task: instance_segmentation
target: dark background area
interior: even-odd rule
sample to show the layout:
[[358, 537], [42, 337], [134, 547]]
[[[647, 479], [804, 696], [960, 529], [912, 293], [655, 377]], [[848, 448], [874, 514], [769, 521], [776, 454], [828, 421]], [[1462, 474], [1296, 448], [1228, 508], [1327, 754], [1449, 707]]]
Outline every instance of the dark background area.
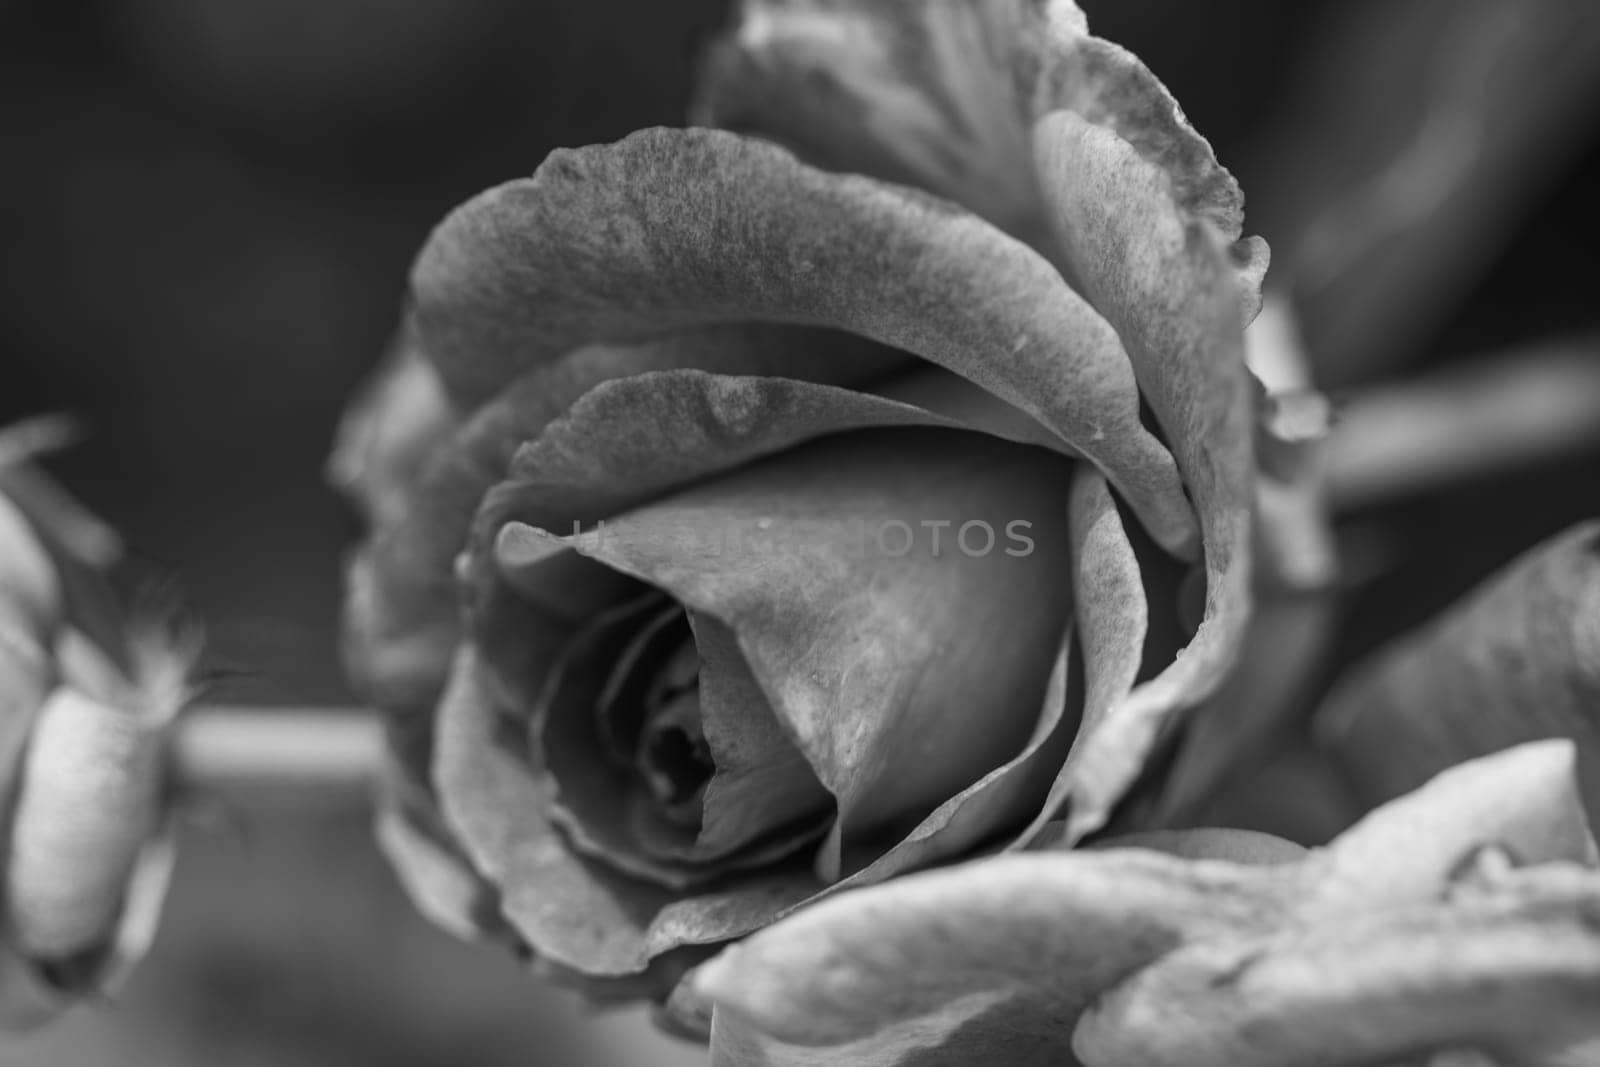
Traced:
[[[255, 703], [346, 702], [335, 653], [340, 554], [358, 529], [321, 477], [336, 418], [351, 388], [376, 361], [396, 317], [411, 256], [444, 211], [486, 186], [530, 172], [550, 148], [616, 139], [636, 127], [680, 120], [695, 48], [724, 15], [713, 0], [0, 0], [0, 421], [48, 410], [81, 415], [92, 436], [50, 466], [155, 568], [176, 575], [208, 625], [214, 662], [239, 674], [226, 697]], [[233, 829], [202, 828], [185, 859], [167, 933], [123, 1011], [89, 1019], [15, 1055], [0, 1046], [0, 1064], [361, 1064], [626, 1062], [577, 1043], [573, 1002], [517, 980], [512, 963], [450, 944], [410, 916], [369, 845], [359, 796], [328, 806], [218, 802]], [[1336, 1], [1230, 0], [1087, 1], [1097, 31], [1136, 50], [1163, 78], [1263, 210], [1250, 225], [1276, 243], [1293, 238], [1295, 151], [1316, 140], [1298, 113], [1298, 78]], [[1381, 572], [1351, 595], [1346, 657], [1425, 617], [1511, 555], [1600, 507], [1600, 463], [1589, 455], [1356, 517], [1383, 545]], [[1595, 327], [1597, 139], [1587, 127], [1570, 135], [1585, 146], [1460, 313], [1415, 353], [1407, 372], [1553, 332]]]

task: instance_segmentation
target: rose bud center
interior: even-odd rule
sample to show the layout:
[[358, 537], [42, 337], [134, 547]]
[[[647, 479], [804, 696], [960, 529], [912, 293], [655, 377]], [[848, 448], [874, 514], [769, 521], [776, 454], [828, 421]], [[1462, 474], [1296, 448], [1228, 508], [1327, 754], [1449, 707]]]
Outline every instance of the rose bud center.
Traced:
[[683, 644], [650, 682], [644, 709], [644, 725], [634, 764], [667, 818], [679, 826], [699, 827], [704, 789], [717, 769], [702, 728], [699, 686], [699, 656], [691, 641]]

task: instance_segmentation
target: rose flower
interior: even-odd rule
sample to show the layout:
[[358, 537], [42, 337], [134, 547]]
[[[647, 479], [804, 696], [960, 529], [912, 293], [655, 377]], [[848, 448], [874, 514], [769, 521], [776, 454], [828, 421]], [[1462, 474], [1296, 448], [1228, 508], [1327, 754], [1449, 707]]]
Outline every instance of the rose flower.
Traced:
[[[1243, 329], [1257, 308], [1266, 246], [1242, 235], [1242, 195], [1163, 87], [1133, 55], [1092, 35], [1069, 0], [952, 4], [753, 0], [707, 61], [693, 128], [642, 130], [614, 144], [554, 152], [532, 177], [492, 189], [449, 214], [419, 254], [396, 351], [343, 428], [332, 475], [363, 507], [371, 532], [350, 566], [346, 649], [353, 676], [392, 716], [393, 755], [379, 835], [420, 908], [454, 930], [505, 939], [558, 973], [663, 997], [685, 966], [818, 896], [1024, 840], [1061, 817], [1071, 842], [1103, 825], [1179, 715], [1214, 693], [1235, 659], [1249, 612], [1256, 395], [1243, 362]], [[1185, 565], [1205, 591], [1196, 629], [1176, 621]]]
[[43, 1023], [71, 1004], [113, 987], [146, 950], [154, 934], [174, 851], [166, 827], [166, 758], [170, 727], [190, 696], [190, 670], [197, 651], [195, 635], [148, 611], [131, 616], [119, 606], [102, 572], [120, 551], [116, 537], [24, 460], [59, 441], [63, 426], [54, 420], [38, 420], [0, 431], [0, 822], [5, 828], [0, 859], [4, 926], [0, 934], [0, 1029], [24, 1029]]

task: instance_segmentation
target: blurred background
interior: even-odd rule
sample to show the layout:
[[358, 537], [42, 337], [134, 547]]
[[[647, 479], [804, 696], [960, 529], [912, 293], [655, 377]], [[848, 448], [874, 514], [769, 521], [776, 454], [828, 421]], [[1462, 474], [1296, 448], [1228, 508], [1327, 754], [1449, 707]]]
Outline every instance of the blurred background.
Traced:
[[[680, 121], [697, 46], [726, 16], [719, 0], [0, 0], [0, 421], [48, 410], [80, 414], [92, 436], [51, 466], [154, 566], [177, 575], [209, 629], [214, 663], [234, 675], [223, 698], [266, 705], [349, 703], [335, 654], [340, 555], [358, 530], [321, 475], [337, 414], [393, 328], [411, 256], [444, 211], [486, 186], [530, 172], [550, 148], [616, 139], [636, 127]], [[1444, 372], [1510, 346], [1596, 334], [1600, 170], [1591, 69], [1600, 69], [1589, 0], [1085, 0], [1096, 31], [1137, 51], [1168, 84], [1251, 196], [1250, 228], [1273, 242], [1279, 275], [1294, 280], [1320, 382], [1338, 391]], [[669, 1066], [703, 1061], [698, 1050], [654, 1035], [638, 1011], [598, 1016], [569, 995], [539, 986], [496, 952], [458, 945], [412, 916], [373, 848], [361, 794], [298, 797], [256, 792], [199, 799], [159, 945], [123, 998], [19, 1044], [0, 1044], [0, 1067], [525, 1064]], [[1520, 550], [1600, 508], [1600, 452], [1591, 446], [1547, 463], [1356, 511], [1343, 527], [1360, 563], [1341, 605], [1348, 622], [1329, 670], [1432, 613]], [[1392, 249], [1376, 238], [1343, 264], [1327, 233], [1352, 234], [1385, 210], [1360, 191], [1414, 139], [1421, 112], [1440, 94], [1491, 117], [1454, 195], [1417, 209]], [[1441, 31], [1464, 10], [1478, 13], [1461, 34]]]

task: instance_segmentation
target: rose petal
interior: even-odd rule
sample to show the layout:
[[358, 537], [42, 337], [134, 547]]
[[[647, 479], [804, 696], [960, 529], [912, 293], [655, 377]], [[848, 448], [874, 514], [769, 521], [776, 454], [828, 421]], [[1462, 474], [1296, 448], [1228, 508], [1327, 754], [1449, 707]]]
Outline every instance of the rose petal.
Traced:
[[521, 737], [503, 737], [492, 697], [484, 688], [471, 647], [461, 650], [439, 712], [433, 777], [444, 817], [481, 874], [501, 891], [503, 915], [541, 958], [596, 978], [643, 975], [657, 993], [665, 994], [685, 964], [672, 956], [674, 950], [724, 941], [756, 929], [820, 888], [805, 870], [776, 870], [729, 887], [682, 896], [625, 877], [575, 854], [544, 815], [545, 800], [540, 782], [530, 771]]
[[[1075, 610], [1084, 663], [1085, 693], [1077, 737], [1024, 841], [1034, 837], [1069, 804], [1066, 826], [1061, 829], [1060, 843], [1071, 844], [1104, 823], [1154, 743], [1158, 723], [1126, 717], [1124, 709], [1140, 667], [1148, 619], [1146, 597], [1137, 560], [1114, 501], [1102, 477], [1080, 468], [1076, 473], [1069, 504]], [[1122, 757], [1116, 761], [1087, 758], [1090, 751], [1117, 751]]]
[[[36, 621], [24, 607], [20, 599], [0, 594], [0, 825], [8, 825], [17, 790], [16, 785], [26, 747], [39, 711], [49, 692], [56, 687], [55, 668], [41, 642]], [[28, 559], [24, 553], [0, 553], [0, 571]], [[8, 504], [0, 494], [0, 523], [6, 523]], [[0, 528], [0, 537], [8, 532]]]
[[1523, 864], [1564, 861], [1593, 866], [1597, 863], [1596, 845], [1578, 793], [1574, 746], [1568, 741], [1545, 741], [1526, 744], [1446, 770], [1415, 792], [1381, 806], [1306, 862], [1300, 907], [1309, 920], [1369, 909], [1381, 903], [1403, 903], [1433, 899], [1472, 855], [1489, 844], [1502, 848]]
[[[1254, 403], [1243, 355], [1243, 332], [1237, 284], [1223, 238], [1210, 223], [1193, 218], [1178, 207], [1171, 179], [1111, 131], [1091, 125], [1071, 111], [1047, 114], [1035, 128], [1034, 145], [1058, 239], [1076, 276], [1125, 341], [1142, 390], [1168, 436], [1200, 520], [1206, 568], [1205, 614], [1199, 629], [1174, 665], [1135, 692], [1115, 715], [1152, 733], [1167, 730], [1173, 717], [1215, 693], [1238, 657], [1250, 613], [1251, 507], [1254, 495]], [[1109, 776], [1126, 777], [1133, 769], [1126, 758], [1086, 741], [1085, 761]]]
[[459, 634], [453, 562], [465, 542], [481, 497], [506, 474], [514, 453], [596, 384], [635, 373], [686, 367], [725, 372], [782, 373], [795, 378], [848, 384], [879, 377], [910, 359], [859, 338], [819, 329], [741, 325], [686, 331], [634, 345], [588, 345], [528, 370], [443, 436], [435, 434], [406, 443], [413, 428], [407, 399], [420, 391], [438, 401], [437, 382], [414, 366], [421, 357], [414, 351], [383, 378], [369, 392], [371, 399], [347, 419], [334, 463], [334, 478], [356, 496], [392, 499], [349, 570], [345, 625], [346, 659], [362, 690], [386, 709], [426, 714], [441, 688]]
[[[1238, 1054], [1250, 1050], [1252, 1004], [1299, 1019], [1297, 1002], [1251, 987], [1251, 999], [1235, 1001], [1228, 963], [1248, 975], [1254, 958], [1327, 949], [1322, 968], [1355, 968], [1376, 957], [1383, 963], [1364, 972], [1385, 995], [1403, 995], [1390, 965], [1405, 966], [1406, 952], [1386, 952], [1381, 937], [1411, 938], [1416, 960], [1436, 961], [1458, 933], [1483, 933], [1451, 908], [1491, 897], [1504, 904], [1507, 886], [1523, 876], [1485, 861], [1485, 849], [1504, 844], [1500, 859], [1595, 861], [1573, 790], [1570, 743], [1546, 741], [1455, 768], [1405, 800], [1385, 806], [1329, 848], [1299, 858], [1289, 842], [1223, 830], [1151, 833], [1107, 841], [1106, 852], [1078, 849], [1002, 857], [904, 878], [821, 901], [736, 945], [696, 971], [696, 988], [715, 1005], [714, 1046], [722, 1063], [956, 1065], [977, 1062], [1080, 1063], [1066, 1047], [1074, 1020], [1110, 990], [1110, 1008], [1080, 1025], [1082, 1063], [1097, 1065], [1182, 1063], [1182, 1044], [1163, 1035], [1163, 1024]], [[1529, 869], [1573, 922], [1574, 901], [1597, 907], [1597, 875], [1566, 864]], [[1522, 946], [1511, 975], [1520, 981], [1539, 957], [1528, 936], [1513, 931], [1474, 960], [1471, 951], [1447, 956], [1490, 974], [1500, 948]], [[1305, 979], [1332, 1012], [1348, 996], [1365, 1006], [1362, 984], [1330, 981], [1320, 972]], [[1447, 975], [1429, 974], [1414, 1003], [1426, 1007], [1462, 994]], [[1337, 1037], [1320, 1030], [1324, 1049], [1339, 1049]]]
[[10, 496], [12, 504], [20, 508], [50, 550], [80, 566], [100, 570], [113, 566], [123, 555], [120, 536], [72, 495], [28, 462], [72, 443], [79, 433], [73, 420], [60, 415], [34, 417], [0, 428], [0, 495]]
[[1036, 1062], [1058, 1062], [1074, 1019], [1100, 991], [1191, 937], [1266, 929], [1285, 909], [1249, 869], [1226, 863], [1195, 863], [1140, 849], [1005, 856], [908, 877], [827, 899], [728, 949], [696, 972], [696, 985], [717, 1004], [718, 1025], [725, 1011], [778, 1040], [801, 1046], [831, 1046], [837, 1062], [856, 1062], [845, 1055], [878, 1031], [883, 1035], [867, 1044], [882, 1057], [860, 1062], [920, 1064], [1014, 1062], [995, 1054], [1001, 1049], [1054, 1055]]
[[402, 521], [410, 507], [411, 496], [429, 456], [447, 440], [460, 423], [431, 364], [423, 356], [413, 328], [407, 322], [381, 364], [342, 417], [328, 465], [328, 481], [359, 503], [368, 522], [382, 528]]
[[[65, 682], [94, 693], [97, 699], [143, 709], [165, 722], [185, 699], [190, 656], [167, 647], [167, 630], [140, 619], [130, 623], [99, 568], [112, 564], [121, 550], [118, 537], [43, 474], [17, 462], [60, 438], [60, 425], [48, 420], [0, 433], [0, 826], [11, 827], [16, 816], [22, 765], [49, 694]], [[82, 958], [45, 964], [10, 944], [0, 944], [0, 1029], [25, 1030], [43, 1024], [79, 1000], [114, 992], [148, 950], [155, 936], [175, 856], [174, 828], [154, 812], [145, 838], [132, 843], [120, 891], [99, 942]], [[9, 853], [11, 832], [4, 833]]]
[[1523, 556], [1424, 629], [1377, 653], [1340, 682], [1317, 715], [1317, 731], [1370, 801], [1401, 793], [1444, 766], [1525, 740], [1568, 736], [1577, 744], [1584, 771], [1583, 790], [1591, 816], [1600, 812], [1600, 613], [1600, 522], [1576, 527]]
[[870, 883], [966, 854], [999, 832], [1014, 826], [1037, 808], [1073, 743], [1079, 721], [1073, 713], [1082, 698], [1071, 668], [1069, 635], [1058, 652], [1030, 739], [1017, 755], [945, 801], [902, 839], [832, 890], [839, 890]]
[[376, 840], [414, 906], [433, 923], [465, 941], [489, 935], [505, 938], [507, 932], [498, 912], [498, 895], [476, 872], [440, 823], [430, 795], [414, 796], [417, 789], [391, 761], [380, 774], [375, 829]]
[[1170, 830], [1150, 831], [1121, 835], [1098, 842], [1090, 847], [1101, 848], [1147, 848], [1183, 858], [1224, 860], [1247, 865], [1274, 866], [1301, 860], [1307, 855], [1304, 847], [1266, 833], [1225, 828], [1198, 828], [1190, 830]]
[[[756, 678], [841, 811], [823, 868], [836, 878], [840, 850], [885, 835], [891, 844], [932, 808], [1020, 751], [1033, 730], [1049, 670], [1068, 618], [1062, 550], [1065, 468], [1056, 456], [976, 436], [936, 431], [895, 430], [844, 436], [808, 445], [629, 512], [563, 542], [611, 566], [662, 587], [696, 611], [713, 616], [732, 628]], [[967, 523], [987, 525], [976, 552], [963, 547]], [[922, 522], [950, 523], [937, 550]], [[1033, 544], [1003, 540], [1022, 521]], [[900, 552], [900, 530], [917, 543]]]
[[[522, 521], [561, 530], [610, 515], [639, 501], [651, 499], [688, 478], [712, 474], [819, 435], [860, 426], [926, 423], [943, 426], [944, 421], [916, 409], [857, 394], [774, 379], [722, 379], [692, 372], [640, 376], [608, 383], [587, 396], [518, 457], [515, 479], [496, 491], [480, 519], [480, 537], [489, 537], [508, 522]], [[968, 847], [1024, 815], [1040, 787], [1033, 783], [1054, 760], [1071, 724], [1063, 695], [1047, 697], [1030, 743], [1002, 768], [961, 790], [865, 874], [875, 875], [910, 864], [930, 862]], [[481, 587], [493, 586], [492, 552], [479, 551], [470, 570]], [[532, 548], [529, 560], [549, 561], [549, 544]], [[635, 429], [625, 438], [611, 431], [621, 420]], [[509, 544], [501, 540], [501, 566], [517, 567], [504, 557]], [[525, 626], [505, 626], [510, 633], [526, 633]], [[1051, 685], [1066, 686], [1064, 675]]]
[[[488, 666], [510, 661], [531, 669], [558, 653], [571, 627], [618, 598], [617, 574], [562, 552], [562, 545], [539, 531], [577, 531], [695, 480], [708, 478], [818, 437], [870, 427], [953, 425], [920, 409], [851, 391], [777, 378], [733, 378], [683, 371], [643, 374], [604, 383], [590, 391], [517, 454], [508, 478], [485, 495], [475, 522], [472, 547], [462, 571], [471, 593], [475, 640], [489, 649]], [[534, 701], [543, 683], [530, 676], [521, 683], [521, 703]], [[629, 435], [615, 434], [616, 425], [629, 425]]]
[[8, 539], [13, 558], [0, 567], [0, 596], [8, 596], [31, 619], [36, 633], [65, 621], [81, 631], [122, 669], [127, 670], [126, 613], [103, 572], [120, 558], [121, 545], [116, 535], [44, 473], [27, 465], [0, 466], [0, 501], [10, 513], [0, 534]]
[[712, 1067], [830, 1067], [841, 1063], [869, 1067], [960, 1067], [980, 1063], [1004, 1064], [1008, 1067], [1082, 1067], [1065, 1042], [1035, 1028], [1038, 1020], [1028, 1017], [1038, 1005], [1021, 1006], [1014, 1000], [991, 993], [976, 993], [946, 1007], [937, 1017], [920, 1017], [884, 1025], [868, 1037], [838, 1045], [811, 1047], [775, 1040], [742, 1015], [725, 1010], [714, 1011], [710, 1034]]
[[40, 635], [60, 618], [62, 592], [56, 566], [42, 543], [34, 525], [4, 492], [0, 490], [0, 612], [4, 613], [7, 625], [1, 635], [16, 627], [16, 639], [36, 644]]
[[610, 664], [617, 659], [638, 627], [659, 608], [660, 596], [649, 593], [602, 613], [585, 623], [581, 631], [552, 656], [553, 666], [539, 665], [530, 698], [509, 712], [508, 719], [527, 722], [530, 772], [547, 787], [543, 816], [562, 829], [574, 848], [606, 862], [622, 872], [679, 892], [716, 873], [656, 855], [641, 846], [635, 824], [650, 813], [636, 810], [648, 800], [638, 782], [608, 761], [595, 718]]
[[703, 823], [696, 844], [714, 855], [747, 844], [776, 827], [785, 829], [799, 820], [832, 809], [831, 799], [773, 712], [761, 687], [739, 650], [736, 634], [713, 618], [692, 612], [690, 616], [701, 661], [700, 684], [704, 733], [717, 769], [706, 786]]
[[1138, 398], [1121, 344], [1105, 321], [1035, 252], [947, 202], [867, 178], [833, 175], [805, 166], [776, 146], [710, 130], [646, 130], [613, 145], [555, 153], [532, 179], [499, 187], [459, 208], [436, 230], [412, 278], [425, 345], [457, 402], [471, 403], [495, 392], [514, 376], [586, 340], [622, 340], [728, 320], [808, 322], [837, 326], [919, 355], [961, 374], [1028, 413], [1102, 468], [1163, 544], [1179, 549], [1191, 543], [1194, 521], [1166, 452], [1140, 423]]
[[[658, 608], [658, 595], [601, 614], [562, 651], [533, 717], [530, 740], [534, 773], [550, 786], [547, 815], [577, 848], [628, 873], [679, 892], [733, 870], [770, 864], [820, 835], [821, 825], [796, 826], [797, 819], [831, 809], [831, 799], [782, 732], [755, 683], [728, 677], [743, 665], [730, 663], [713, 635], [701, 626], [708, 658], [701, 687], [707, 692], [706, 734], [718, 759], [717, 791], [706, 789], [703, 827], [697, 831], [667, 824], [633, 769], [619, 769], [609, 761], [594, 718], [609, 665], [641, 622]], [[765, 771], [758, 790], [752, 789], [747, 776]], [[730, 697], [749, 698], [732, 709], [723, 706]]]
[[1526, 1065], [1582, 1062], [1541, 1056], [1597, 1035], [1600, 1006], [1600, 877], [1573, 878], [1559, 870], [1526, 875], [1517, 886], [1402, 911], [1359, 914], [1326, 926], [1296, 928], [1264, 938], [1198, 945], [1175, 953], [1117, 987], [1081, 1019], [1072, 1044], [1081, 1058], [1100, 1067], [1304, 1067], [1389, 1062], [1421, 1052], [1471, 1046], [1493, 1051], [1498, 1062]]
[[60, 615], [59, 588], [55, 567], [23, 514], [13, 505], [4, 493], [0, 493], [0, 817], [4, 817], [14, 792], [13, 785], [34, 719], [48, 692], [55, 687], [54, 670], [45, 646], [50, 628]]
[[606, 754], [618, 768], [633, 767], [648, 708], [647, 704], [657, 673], [687, 646], [692, 652], [692, 640], [687, 634], [687, 621], [683, 608], [663, 596], [656, 612], [637, 627], [620, 654], [612, 663], [595, 712], [595, 728]]
[[[1229, 802], [1221, 793], [1239, 790], [1239, 772], [1268, 760], [1291, 732], [1297, 739], [1335, 636], [1338, 611], [1335, 585], [1339, 569], [1322, 477], [1321, 456], [1329, 427], [1328, 403], [1314, 393], [1297, 392], [1269, 397], [1257, 427], [1258, 452], [1262, 461], [1255, 493], [1256, 605], [1247, 631], [1241, 658], [1221, 688], [1188, 723], [1179, 753], [1164, 778], [1156, 812], [1148, 816], [1161, 825], [1187, 825], [1197, 821], [1218, 821], [1214, 804]], [[1264, 315], [1251, 334], [1272, 320]]]
[[1069, 454], [1077, 454], [1035, 419], [964, 378], [938, 367], [923, 365], [916, 369], [873, 384], [862, 391], [918, 407], [969, 428], [1018, 443], [1031, 444]]
[[[617, 572], [599, 568], [570, 552], [550, 551], [544, 543], [510, 536], [497, 545], [501, 565], [497, 574], [479, 590], [471, 622], [484, 685], [524, 730], [543, 721], [545, 707], [552, 701], [551, 688], [568, 672], [566, 658], [582, 655], [594, 661], [594, 669], [582, 672], [582, 683], [600, 691], [612, 660], [589, 649], [599, 631], [609, 631], [614, 615], [635, 616], [639, 625], [660, 601], [645, 586]], [[618, 657], [626, 646], [627, 629], [605, 633]], [[587, 719], [594, 725], [600, 697], [596, 694]], [[601, 734], [597, 728], [591, 730], [597, 742]]]
[[1242, 222], [1242, 196], [1205, 141], [1189, 127], [1175, 101], [1136, 56], [1088, 33], [1086, 17], [1071, 0], [936, 4], [907, 0], [862, 4], [844, 0], [745, 0], [740, 24], [711, 52], [694, 112], [699, 121], [774, 137], [818, 165], [923, 187], [960, 203], [1016, 234], [1044, 229], [1028, 147], [1028, 130], [1043, 111], [1066, 108], [1113, 130], [1169, 175], [1185, 210], [1210, 221], [1236, 241]]
[[141, 847], [124, 895], [121, 910], [105, 944], [93, 959], [81, 965], [47, 970], [36, 961], [17, 953], [10, 944], [0, 945], [0, 1031], [23, 1033], [42, 1027], [82, 1001], [115, 995], [150, 949], [158, 927], [176, 857], [174, 827], [165, 824]]

